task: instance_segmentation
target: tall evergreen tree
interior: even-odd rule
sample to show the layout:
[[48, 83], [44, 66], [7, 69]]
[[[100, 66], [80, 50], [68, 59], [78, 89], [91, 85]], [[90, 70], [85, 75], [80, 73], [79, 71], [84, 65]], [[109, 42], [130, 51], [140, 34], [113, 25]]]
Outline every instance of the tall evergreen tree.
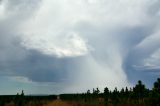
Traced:
[[136, 97], [137, 99], [137, 97], [140, 98], [144, 97], [145, 95], [145, 93], [146, 89], [144, 84], [142, 84], [142, 80], [141, 82], [139, 79], [138, 84], [137, 83], [134, 89], [133, 87], [133, 91]]
[[108, 106], [109, 92], [109, 90], [106, 86], [106, 88], [104, 88], [104, 96], [105, 106]]
[[153, 90], [154, 90], [160, 93], [160, 79], [159, 77], [155, 83], [154, 82], [154, 86]]

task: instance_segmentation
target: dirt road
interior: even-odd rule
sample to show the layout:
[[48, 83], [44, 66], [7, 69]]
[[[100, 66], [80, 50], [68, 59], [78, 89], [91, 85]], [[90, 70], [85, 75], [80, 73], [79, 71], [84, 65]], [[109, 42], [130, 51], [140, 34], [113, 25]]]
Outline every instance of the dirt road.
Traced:
[[50, 102], [47, 104], [43, 106], [73, 106], [59, 99], [56, 100], [55, 100], [51, 102]]

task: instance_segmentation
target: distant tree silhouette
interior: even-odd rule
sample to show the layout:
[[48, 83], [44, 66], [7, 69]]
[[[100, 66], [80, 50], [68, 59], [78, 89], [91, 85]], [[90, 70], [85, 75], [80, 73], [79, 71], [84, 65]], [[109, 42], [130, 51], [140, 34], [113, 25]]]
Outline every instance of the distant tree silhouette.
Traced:
[[158, 92], [160, 93], [160, 78], [158, 78], [156, 82], [154, 84], [154, 88], [153, 89]]
[[105, 106], [108, 106], [109, 92], [109, 90], [106, 86], [106, 88], [104, 88], [104, 96]]
[[101, 91], [97, 88], [96, 87], [96, 91], [93, 87], [93, 94], [99, 94], [100, 92]]
[[100, 92], [99, 88], [96, 88], [96, 93], [99, 94]]
[[87, 90], [87, 94], [91, 94], [90, 90]]
[[24, 93], [23, 89], [21, 93], [20, 96], [18, 92], [16, 96], [16, 102], [15, 100], [16, 106], [24, 106]]
[[129, 91], [127, 87], [125, 89], [125, 97], [128, 98], [129, 96]]
[[135, 101], [138, 106], [140, 106], [144, 101], [144, 100], [148, 95], [148, 91], [145, 86], [140, 79], [133, 89], [133, 91], [134, 99], [137, 101]]
[[21, 96], [24, 96], [24, 91], [22, 89]]
[[117, 105], [117, 104], [119, 101], [119, 92], [116, 86], [114, 90], [112, 93], [112, 99], [111, 97], [113, 104], [113, 105]]
[[156, 106], [160, 106], [160, 78], [157, 78], [157, 81], [155, 82], [154, 83], [152, 91], [149, 96], [149, 100], [151, 105]]
[[137, 98], [141, 98], [145, 96], [144, 94], [145, 94], [146, 89], [144, 84], [142, 84], [142, 80], [141, 82], [139, 79], [138, 84], [137, 83], [134, 89], [133, 87], [133, 91], [135, 94], [136, 98], [139, 97]]

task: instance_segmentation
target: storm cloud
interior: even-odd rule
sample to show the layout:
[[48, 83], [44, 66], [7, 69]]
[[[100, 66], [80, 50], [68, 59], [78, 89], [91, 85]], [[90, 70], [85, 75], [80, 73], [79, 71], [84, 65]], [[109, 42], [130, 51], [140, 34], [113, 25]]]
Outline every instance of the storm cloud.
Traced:
[[[34, 84], [44, 87], [41, 92], [46, 93], [45, 87], [48, 90], [48, 87], [55, 90], [55, 91], [47, 91], [47, 93], [51, 92], [55, 93], [84, 91], [88, 89], [92, 89], [94, 87], [98, 87], [102, 90], [107, 85], [111, 90], [116, 86], [119, 88], [127, 86], [131, 86], [139, 79], [143, 81], [148, 87], [152, 87], [151, 83], [160, 75], [160, 54], [159, 56], [160, 50], [160, 24], [159, 20], [160, 16], [160, 1], [156, 0], [141, 0], [137, 1], [133, 0], [80, 0], [76, 1], [72, 0], [69, 1], [65, 0], [55, 1], [57, 0], [24, 0], [26, 1], [18, 0], [1, 0], [0, 5], [0, 72], [0, 76], [4, 78], [5, 77], [10, 79], [7, 83], [12, 83], [13, 78], [16, 84], [20, 81], [29, 87], [23, 86], [27, 90], [34, 88]], [[37, 89], [36, 93], [41, 91]], [[49, 84], [53, 84], [53, 86], [49, 86]]]

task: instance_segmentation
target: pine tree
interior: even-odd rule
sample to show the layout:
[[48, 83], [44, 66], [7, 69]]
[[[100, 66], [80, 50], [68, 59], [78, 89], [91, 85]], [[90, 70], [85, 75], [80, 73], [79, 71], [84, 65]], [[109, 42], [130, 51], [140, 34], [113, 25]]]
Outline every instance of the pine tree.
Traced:
[[154, 84], [154, 88], [153, 89], [158, 92], [160, 93], [160, 78], [158, 78], [156, 82]]
[[106, 88], [104, 88], [104, 96], [105, 106], [109, 105], [108, 104], [109, 94], [109, 90], [106, 86]]

